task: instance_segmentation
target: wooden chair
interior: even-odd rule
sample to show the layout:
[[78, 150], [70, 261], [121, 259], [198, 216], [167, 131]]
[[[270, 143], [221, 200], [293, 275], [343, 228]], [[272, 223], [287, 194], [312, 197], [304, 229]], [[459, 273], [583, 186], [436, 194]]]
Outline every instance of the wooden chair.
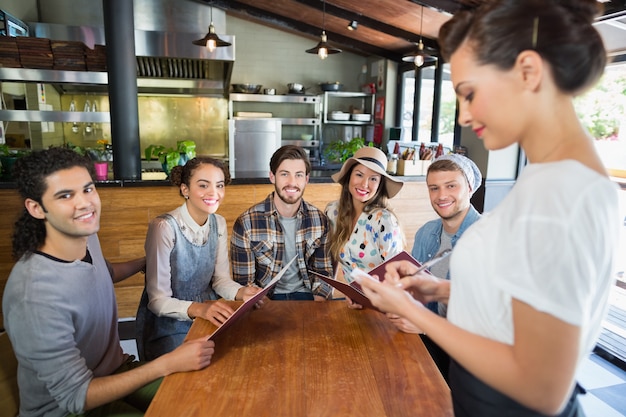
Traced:
[[7, 333], [3, 331], [0, 335], [0, 413], [2, 416], [11, 417], [17, 416], [19, 407], [19, 399], [17, 379], [17, 361]]

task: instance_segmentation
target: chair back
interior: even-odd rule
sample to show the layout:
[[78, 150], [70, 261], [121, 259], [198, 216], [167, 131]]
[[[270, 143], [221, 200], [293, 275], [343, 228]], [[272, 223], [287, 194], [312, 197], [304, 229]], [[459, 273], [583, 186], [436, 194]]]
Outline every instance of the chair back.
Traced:
[[0, 335], [0, 408], [2, 416], [12, 417], [17, 416], [19, 408], [19, 396], [17, 380], [17, 360], [7, 333], [3, 331]]

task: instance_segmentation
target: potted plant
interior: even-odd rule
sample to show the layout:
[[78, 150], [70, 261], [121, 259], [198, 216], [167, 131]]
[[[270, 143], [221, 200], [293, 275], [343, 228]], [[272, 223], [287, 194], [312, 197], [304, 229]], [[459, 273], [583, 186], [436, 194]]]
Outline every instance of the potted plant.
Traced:
[[365, 145], [365, 139], [357, 137], [349, 141], [338, 140], [330, 143], [325, 149], [324, 154], [328, 161], [334, 162], [343, 163], [349, 158], [354, 155], [356, 151]]
[[27, 149], [22, 149], [18, 150], [12, 149], [6, 144], [0, 144], [0, 155], [1, 175], [2, 179], [8, 180], [13, 178], [12, 172], [14, 163], [20, 157], [28, 154], [31, 151]]
[[97, 141], [97, 147], [89, 147], [85, 149], [85, 153], [91, 159], [95, 162], [109, 162], [112, 158], [112, 145], [109, 144], [107, 140], [102, 139]]
[[165, 173], [168, 175], [173, 167], [179, 165], [183, 165], [190, 159], [194, 158], [196, 155], [196, 145], [194, 141], [188, 140], [183, 141], [177, 141], [177, 145], [176, 148], [166, 147], [162, 145], [154, 144], [147, 147], [144, 152], [145, 158], [148, 161], [157, 158], [161, 164]]
[[[112, 147], [107, 140], [102, 139], [95, 142], [98, 144], [94, 147], [87, 147], [84, 152], [94, 163], [94, 167], [96, 174], [96, 179], [99, 181], [105, 181], [108, 177], [108, 173], [109, 161], [112, 160]], [[75, 146], [74, 150], [78, 151]]]

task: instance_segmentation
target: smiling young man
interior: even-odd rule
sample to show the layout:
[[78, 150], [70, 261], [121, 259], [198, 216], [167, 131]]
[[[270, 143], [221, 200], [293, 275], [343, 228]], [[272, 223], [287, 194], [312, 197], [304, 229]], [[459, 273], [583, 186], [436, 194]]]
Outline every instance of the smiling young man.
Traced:
[[101, 202], [93, 181], [92, 162], [67, 148], [53, 148], [21, 158], [15, 165], [17, 188], [24, 201], [24, 210], [16, 223], [13, 238], [13, 254], [17, 260], [6, 284], [2, 304], [5, 326], [17, 358], [21, 417], [49, 416], [54, 417], [82, 415], [89, 410], [89, 416], [99, 417], [112, 415], [141, 416], [147, 408], [163, 376], [175, 372], [202, 369], [210, 364], [215, 343], [200, 339], [191, 341], [170, 354], [148, 363], [133, 362], [133, 357], [122, 352], [117, 325], [117, 307], [113, 283], [134, 274], [145, 266], [145, 258], [112, 265], [103, 257], [97, 235], [100, 225]]
[[[465, 230], [481, 217], [478, 211], [471, 205], [470, 198], [480, 186], [482, 181], [482, 176], [479, 169], [473, 161], [464, 156], [456, 154], [447, 154], [436, 159], [429, 167], [426, 178], [430, 201], [432, 206], [439, 218], [426, 223], [416, 232], [412, 252], [412, 256], [421, 263], [428, 261], [438, 253], [446, 249], [452, 249]], [[446, 380], [449, 360], [448, 355], [429, 339], [426, 335], [422, 335], [423, 341], [441, 372]], [[429, 269], [434, 276], [449, 279], [449, 257]], [[402, 331], [414, 333], [419, 331], [405, 319], [394, 316], [390, 316], [395, 325]], [[434, 302], [428, 304], [428, 308], [442, 316], [446, 316], [447, 305]]]
[[263, 287], [281, 270], [282, 266], [295, 257], [297, 258], [269, 295], [270, 299], [291, 300], [311, 300], [322, 301], [330, 297], [333, 288], [309, 275], [307, 270], [312, 270], [332, 277], [332, 264], [326, 248], [328, 233], [328, 221], [323, 212], [303, 200], [304, 191], [309, 179], [311, 167], [308, 157], [301, 147], [287, 145], [278, 149], [271, 158], [269, 178], [276, 188], [266, 199], [250, 208], [240, 215], [234, 224], [230, 248], [233, 278], [243, 285], [255, 285]]

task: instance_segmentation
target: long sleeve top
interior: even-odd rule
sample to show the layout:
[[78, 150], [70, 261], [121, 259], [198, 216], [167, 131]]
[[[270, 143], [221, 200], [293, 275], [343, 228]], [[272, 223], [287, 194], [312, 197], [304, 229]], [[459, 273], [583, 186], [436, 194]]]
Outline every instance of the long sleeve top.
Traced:
[[[190, 320], [187, 311], [192, 302], [172, 297], [170, 256], [174, 243], [174, 232], [169, 224], [163, 219], [157, 218], [150, 223], [145, 243], [146, 257], [146, 288], [149, 298], [148, 308], [157, 316], [165, 316], [182, 320]], [[218, 226], [218, 246], [215, 270], [212, 282], [212, 286], [216, 293], [225, 299], [233, 300], [241, 286], [241, 285], [231, 279], [228, 255], [228, 236], [225, 218], [216, 214]], [[198, 225], [192, 218], [185, 204], [169, 213], [177, 222], [186, 238], [193, 242], [203, 243], [211, 232], [208, 221], [202, 226]]]
[[[283, 258], [285, 241], [278, 217], [278, 212], [273, 202], [274, 193], [271, 193], [264, 201], [250, 208], [236, 219], [231, 237], [230, 254], [232, 262], [233, 278], [241, 284], [245, 285], [249, 279], [261, 287], [265, 286], [289, 260]], [[332, 293], [332, 287], [308, 274], [308, 269], [330, 276], [332, 275], [332, 266], [331, 257], [327, 252], [328, 220], [322, 211], [303, 201], [296, 215], [298, 220], [296, 231], [296, 250], [298, 257], [297, 264], [304, 284], [313, 294], [328, 298]]]
[[[353, 269], [357, 268], [368, 271], [374, 268], [403, 250], [403, 236], [396, 217], [391, 211], [383, 209], [377, 209], [361, 213], [350, 236], [341, 251], [338, 261], [342, 268], [346, 281], [352, 281], [350, 274]], [[338, 200], [328, 204], [325, 211], [333, 228], [336, 224], [338, 215]]]
[[88, 237], [88, 247], [91, 263], [86, 259], [66, 262], [39, 252], [23, 257], [15, 264], [6, 285], [2, 301], [5, 325], [19, 364], [18, 371], [20, 406], [19, 415], [24, 417], [39, 416], [61, 417], [70, 413], [83, 414], [88, 386], [93, 378], [111, 375], [124, 362], [124, 355], [120, 344], [117, 326], [117, 305], [110, 271], [101, 251], [97, 235]]

